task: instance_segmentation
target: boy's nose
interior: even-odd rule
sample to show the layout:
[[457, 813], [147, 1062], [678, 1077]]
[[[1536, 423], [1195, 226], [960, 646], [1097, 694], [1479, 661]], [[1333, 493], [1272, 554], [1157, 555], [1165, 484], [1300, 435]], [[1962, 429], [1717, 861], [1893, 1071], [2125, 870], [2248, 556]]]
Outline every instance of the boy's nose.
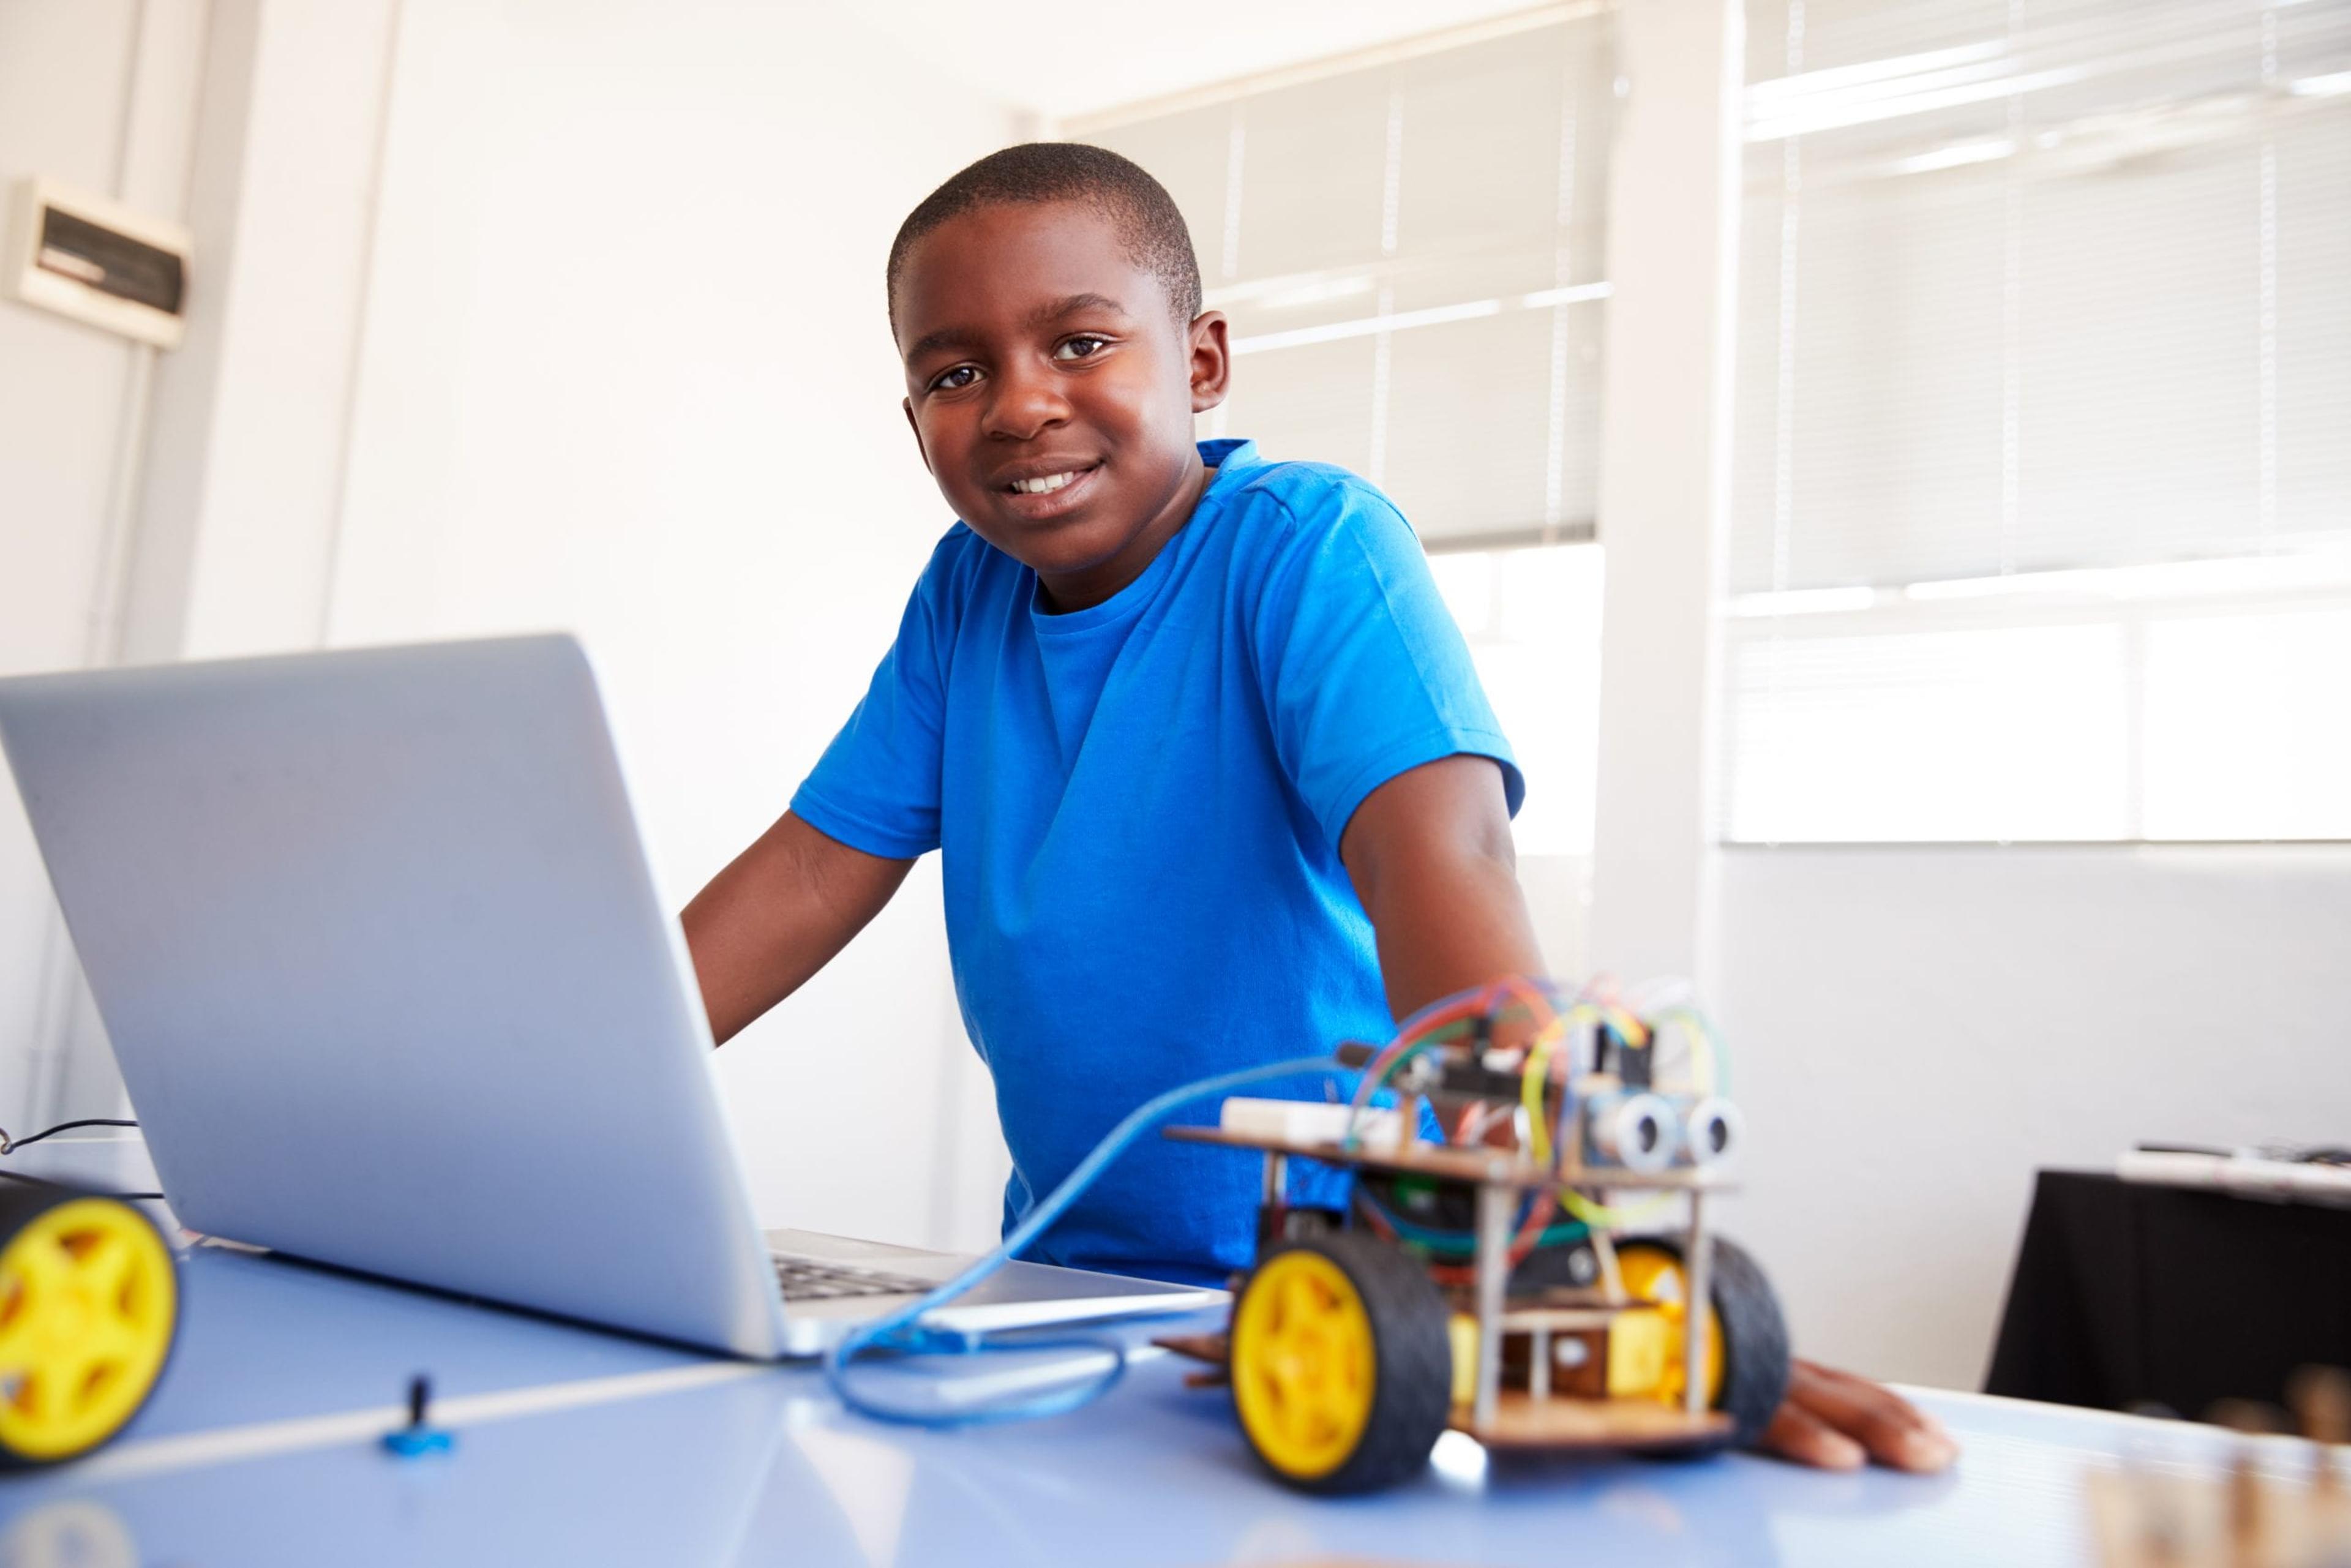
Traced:
[[1029, 373], [1004, 373], [994, 382], [996, 392], [987, 408], [987, 434], [1011, 441], [1027, 441], [1070, 419], [1070, 407], [1050, 376]]

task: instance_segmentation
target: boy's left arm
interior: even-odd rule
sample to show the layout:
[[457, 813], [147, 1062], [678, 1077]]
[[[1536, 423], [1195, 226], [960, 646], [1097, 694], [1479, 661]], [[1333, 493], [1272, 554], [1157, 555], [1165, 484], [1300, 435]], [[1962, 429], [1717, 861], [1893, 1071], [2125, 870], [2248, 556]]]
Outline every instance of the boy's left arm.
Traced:
[[[1500, 768], [1492, 760], [1465, 753], [1408, 769], [1369, 793], [1349, 821], [1341, 843], [1342, 859], [1373, 925], [1389, 1006], [1399, 1019], [1439, 998], [1508, 975], [1541, 975], [1543, 965], [1515, 873], [1515, 857]], [[1958, 1451], [1938, 1422], [1882, 1385], [1800, 1360], [1794, 1363], [1788, 1396], [1762, 1439], [1764, 1449], [1823, 1469], [1854, 1469], [1871, 1459], [1905, 1469], [1932, 1472], [1948, 1467]]]

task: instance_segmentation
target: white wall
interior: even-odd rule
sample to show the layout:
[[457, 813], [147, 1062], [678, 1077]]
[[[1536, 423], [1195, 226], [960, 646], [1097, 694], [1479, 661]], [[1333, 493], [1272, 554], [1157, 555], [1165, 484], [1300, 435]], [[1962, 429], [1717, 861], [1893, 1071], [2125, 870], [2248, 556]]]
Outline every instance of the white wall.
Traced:
[[1711, 899], [1710, 809], [1715, 628], [1729, 503], [1729, 374], [1735, 334], [1739, 148], [1736, 86], [1742, 52], [1741, 0], [1644, 0], [1619, 9], [1615, 30], [1622, 99], [1610, 144], [1606, 273], [1609, 281], [1596, 523], [1604, 559], [1590, 942], [1592, 962], [1624, 977], [1698, 972]]
[[158, 369], [121, 651], [133, 662], [295, 651], [319, 644], [343, 466], [396, 0], [214, 0], [187, 203], [197, 251], [186, 342]]
[[[0, 674], [77, 666], [109, 656], [152, 351], [12, 301], [0, 301]], [[10, 0], [0, 7], [0, 192], [29, 174], [45, 175], [170, 219], [183, 216], [189, 150], [204, 45], [207, 6], [195, 0]], [[88, 1082], [65, 1082], [59, 1046], [88, 1023], [86, 999], [13, 785], [0, 769], [0, 1124], [18, 1127], [56, 1109], [105, 1110], [114, 1091], [101, 1056]]]
[[[774, 818], [861, 693], [948, 511], [920, 466], [897, 403], [904, 391], [883, 309], [882, 265], [897, 222], [938, 180], [1014, 134], [1011, 111], [919, 68], [841, 15], [813, 7], [404, 0], [329, 619], [332, 642], [353, 643], [554, 627], [577, 629], [600, 664], [665, 899], [677, 905]], [[934, 856], [870, 931], [810, 986], [719, 1054], [719, 1072], [762, 1213], [773, 1220], [909, 1240], [992, 1240], [1003, 1167], [977, 1063], [955, 1025]]]
[[1732, 1203], [1725, 1225], [1758, 1250], [1787, 1301], [1801, 1349], [1876, 1375], [1955, 1386], [1980, 1386], [2036, 1167], [2109, 1168], [2116, 1153], [2138, 1140], [2342, 1142], [2351, 1123], [2350, 1019], [2351, 845], [2138, 848], [1739, 849], [1723, 856], [1716, 1014], [1733, 1046], [1735, 1086], [1750, 1127], [1748, 1193]]

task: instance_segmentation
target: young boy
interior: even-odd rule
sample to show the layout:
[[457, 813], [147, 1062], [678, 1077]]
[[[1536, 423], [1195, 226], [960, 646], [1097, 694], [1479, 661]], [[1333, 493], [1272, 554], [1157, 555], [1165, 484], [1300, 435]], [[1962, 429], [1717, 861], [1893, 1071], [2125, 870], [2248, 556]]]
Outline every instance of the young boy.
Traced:
[[[1008, 1227], [1053, 1187], [1117, 1120], [1151, 1095], [1196, 1078], [1392, 1033], [1393, 1018], [1499, 976], [1542, 969], [1515, 874], [1510, 821], [1524, 786], [1409, 527], [1379, 490], [1336, 467], [1267, 461], [1249, 442], [1193, 443], [1192, 418], [1223, 401], [1231, 365], [1225, 319], [1201, 308], [1199, 272], [1184, 221], [1165, 190], [1133, 162], [1085, 145], [1039, 142], [997, 152], [954, 176], [905, 219], [888, 259], [888, 302], [917, 450], [959, 518], [935, 551], [867, 695], [776, 824], [697, 895], [683, 917], [716, 1037], [725, 1040], [805, 981], [876, 914], [922, 852], [940, 849], [953, 968], [966, 1027], [990, 1070], [1014, 1169], [1005, 1198]], [[1254, 1163], [1215, 1150], [1148, 1140], [1125, 1155], [1042, 1240], [1048, 1260], [1165, 1278], [1217, 1281], [1250, 1260], [1259, 1176]], [[1815, 1464], [1941, 1468], [1951, 1450], [1930, 1421], [1883, 1389], [1802, 1364], [1769, 1445]]]

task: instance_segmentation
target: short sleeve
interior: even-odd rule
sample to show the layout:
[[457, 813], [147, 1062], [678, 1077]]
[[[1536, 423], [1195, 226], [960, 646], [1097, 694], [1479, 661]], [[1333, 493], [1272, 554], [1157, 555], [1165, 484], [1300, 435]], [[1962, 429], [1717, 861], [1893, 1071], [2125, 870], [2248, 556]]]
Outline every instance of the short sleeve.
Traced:
[[867, 692], [791, 800], [790, 810], [826, 835], [854, 849], [886, 858], [914, 858], [939, 847], [947, 621], [957, 556], [954, 533], [937, 549], [906, 604], [895, 641], [875, 671]]
[[1479, 681], [1467, 644], [1441, 598], [1421, 546], [1399, 512], [1378, 492], [1350, 475], [1318, 468], [1311, 482], [1287, 485], [1279, 498], [1289, 524], [1262, 570], [1249, 640], [1281, 764], [1335, 849], [1362, 800], [1382, 784], [1410, 768], [1458, 753], [1488, 756], [1502, 766], [1508, 808], [1515, 816], [1524, 797], [1524, 780]]

